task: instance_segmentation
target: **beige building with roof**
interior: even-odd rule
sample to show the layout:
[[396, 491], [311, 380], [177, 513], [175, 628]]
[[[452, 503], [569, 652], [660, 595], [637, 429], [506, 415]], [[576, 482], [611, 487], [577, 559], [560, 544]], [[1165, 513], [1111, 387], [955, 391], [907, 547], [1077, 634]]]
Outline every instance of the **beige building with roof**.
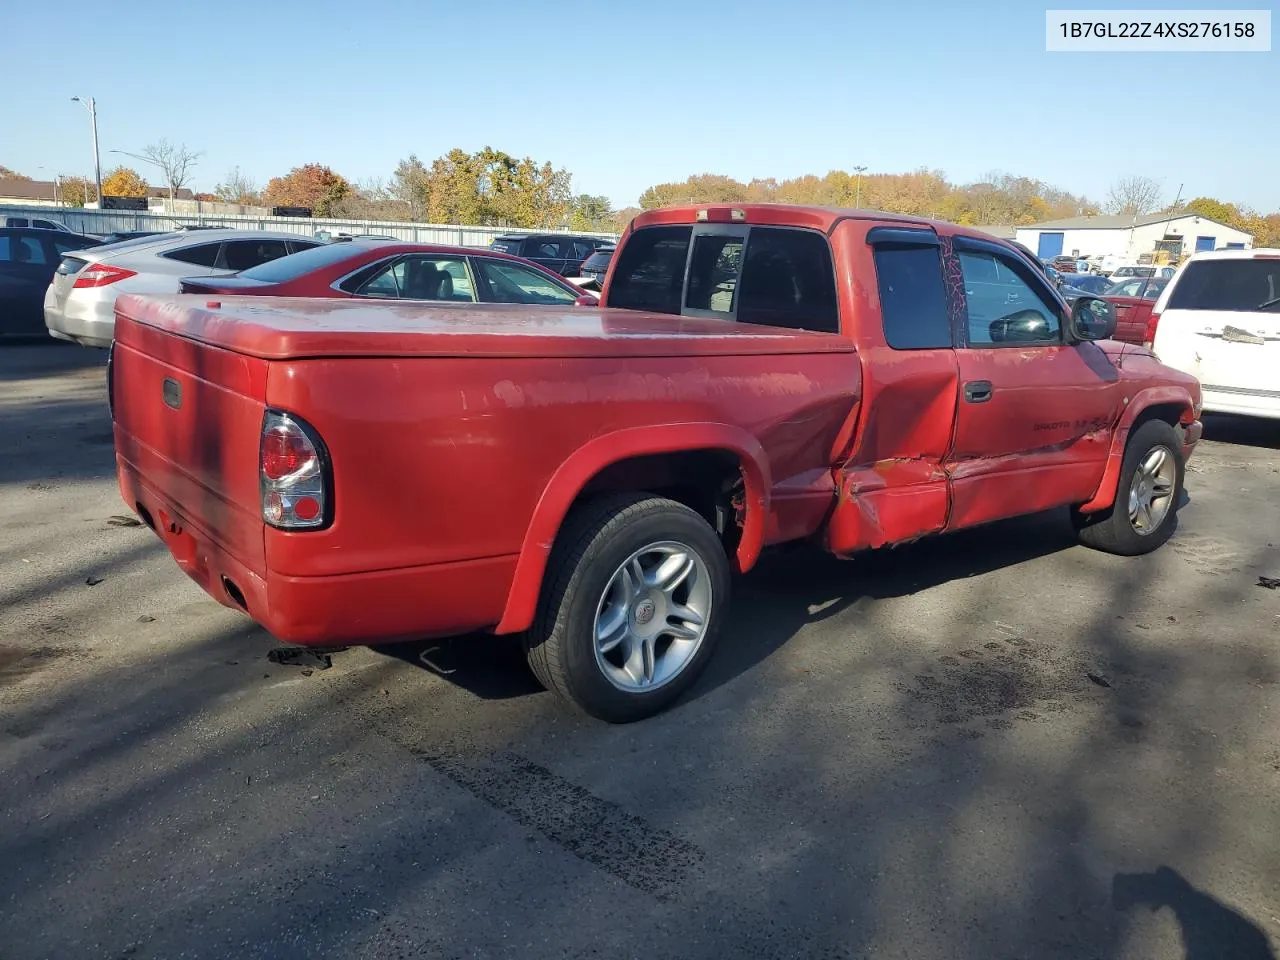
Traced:
[[1249, 234], [1213, 220], [1193, 214], [1168, 215], [1162, 214], [1137, 217], [1126, 215], [1076, 217], [1016, 228], [1016, 239], [1043, 259], [1063, 254], [1081, 257], [1115, 257], [1136, 262], [1140, 257], [1161, 252], [1174, 259], [1207, 250], [1232, 249], [1250, 249], [1254, 238]]

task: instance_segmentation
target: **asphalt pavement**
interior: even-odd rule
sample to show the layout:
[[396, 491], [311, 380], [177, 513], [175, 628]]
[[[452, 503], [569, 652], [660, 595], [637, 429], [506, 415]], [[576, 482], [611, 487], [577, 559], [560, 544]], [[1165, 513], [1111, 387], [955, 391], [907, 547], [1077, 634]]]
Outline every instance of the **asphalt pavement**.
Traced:
[[706, 676], [671, 712], [619, 728], [576, 717], [536, 685], [510, 642], [477, 637], [272, 662], [272, 639], [187, 581], [149, 530], [131, 525], [115, 486], [101, 351], [46, 345], [0, 349], [0, 958], [695, 958], [1275, 958], [1280, 947], [1280, 594], [1258, 580], [1280, 576], [1280, 424], [1209, 418], [1175, 539], [1152, 556], [1122, 560], [1077, 547], [1061, 512], [1020, 520], [841, 562], [801, 549], [774, 554], [736, 586], [735, 611]]

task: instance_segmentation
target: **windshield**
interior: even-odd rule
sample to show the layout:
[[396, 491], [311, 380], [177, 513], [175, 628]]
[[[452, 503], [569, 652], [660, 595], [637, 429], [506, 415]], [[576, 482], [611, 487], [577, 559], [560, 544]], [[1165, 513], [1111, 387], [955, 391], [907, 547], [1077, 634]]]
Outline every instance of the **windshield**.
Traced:
[[269, 283], [280, 283], [290, 281], [313, 271], [337, 264], [358, 254], [363, 248], [344, 241], [311, 248], [297, 253], [278, 258], [240, 272], [238, 276]]
[[1252, 312], [1263, 309], [1273, 309], [1280, 301], [1280, 262], [1280, 257], [1272, 258], [1202, 260], [1189, 264], [1170, 294], [1168, 309]]

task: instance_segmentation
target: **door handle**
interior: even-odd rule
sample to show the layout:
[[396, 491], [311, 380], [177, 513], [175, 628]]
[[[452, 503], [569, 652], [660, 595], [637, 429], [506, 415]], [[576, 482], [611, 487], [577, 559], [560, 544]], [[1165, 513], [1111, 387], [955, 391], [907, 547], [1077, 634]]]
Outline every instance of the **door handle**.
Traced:
[[990, 400], [993, 390], [991, 381], [970, 381], [964, 385], [964, 397], [967, 402], [974, 403], [982, 403]]

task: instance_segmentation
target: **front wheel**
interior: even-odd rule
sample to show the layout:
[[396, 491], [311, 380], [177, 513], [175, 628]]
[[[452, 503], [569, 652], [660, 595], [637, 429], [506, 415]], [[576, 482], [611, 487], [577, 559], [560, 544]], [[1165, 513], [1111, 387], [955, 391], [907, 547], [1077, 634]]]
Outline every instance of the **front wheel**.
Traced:
[[637, 721], [663, 710], [694, 682], [709, 658], [729, 604], [730, 568], [720, 538], [702, 516], [676, 501], [642, 494], [625, 494], [596, 500], [571, 514], [554, 549], [538, 614], [524, 642], [529, 665], [542, 684], [595, 718], [617, 723]]
[[1174, 428], [1163, 421], [1151, 420], [1144, 423], [1131, 434], [1120, 471], [1115, 502], [1110, 509], [1091, 514], [1072, 513], [1081, 542], [1096, 549], [1121, 555], [1139, 555], [1155, 550], [1169, 539], [1176, 527], [1176, 514], [1183, 487], [1184, 467], [1178, 435]]

